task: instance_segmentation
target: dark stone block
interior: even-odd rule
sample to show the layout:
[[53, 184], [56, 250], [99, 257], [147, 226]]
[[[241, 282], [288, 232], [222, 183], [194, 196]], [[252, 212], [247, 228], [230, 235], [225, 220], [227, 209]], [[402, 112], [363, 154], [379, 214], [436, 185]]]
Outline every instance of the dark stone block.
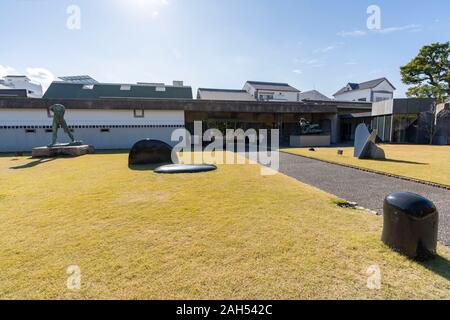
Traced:
[[361, 159], [385, 159], [385, 154], [383, 150], [376, 145], [377, 131], [375, 130], [370, 134], [368, 127], [363, 123], [356, 128], [355, 136], [355, 140], [354, 157]]
[[170, 165], [162, 166], [154, 170], [155, 173], [166, 174], [187, 173], [196, 173], [212, 171], [217, 170], [217, 166], [213, 165], [204, 164], [196, 165], [195, 165], [173, 164], [175, 165]]
[[385, 199], [384, 206], [384, 225], [382, 239], [383, 242], [395, 250], [413, 259], [426, 260], [435, 257], [437, 253], [438, 223], [439, 219], [438, 212], [434, 204], [427, 199], [419, 195], [411, 193], [395, 193], [390, 195]]
[[167, 144], [163, 142], [158, 140], [154, 140], [146, 139], [138, 142], [133, 146], [129, 154], [129, 165], [142, 165], [153, 164], [168, 163], [172, 163], [172, 152], [173, 148]]

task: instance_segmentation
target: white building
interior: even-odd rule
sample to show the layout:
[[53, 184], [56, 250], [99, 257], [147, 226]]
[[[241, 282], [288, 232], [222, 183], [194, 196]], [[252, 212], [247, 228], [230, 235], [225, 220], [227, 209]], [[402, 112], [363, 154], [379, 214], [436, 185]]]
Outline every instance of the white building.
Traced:
[[261, 82], [255, 81], [247, 81], [245, 84], [243, 89], [246, 91], [257, 100], [260, 101], [283, 102], [283, 101], [292, 102], [300, 102], [300, 91], [286, 83]]
[[41, 84], [34, 83], [26, 76], [14, 76], [10, 75], [0, 79], [0, 96], [2, 91], [7, 93], [12, 92], [19, 93], [20, 91], [24, 91], [23, 95], [32, 98], [41, 98], [43, 95], [43, 90]]
[[[22, 152], [30, 151], [35, 147], [48, 145], [51, 141], [52, 131], [52, 116], [48, 109], [52, 104], [63, 103], [66, 107], [66, 113], [65, 118], [70, 129], [77, 140], [82, 140], [98, 149], [130, 149], [137, 141], [148, 138], [163, 141], [174, 146], [178, 141], [171, 141], [172, 131], [185, 126], [184, 100], [192, 100], [192, 92], [191, 87], [183, 86], [181, 82], [176, 82], [174, 86], [143, 84], [89, 84], [73, 82], [53, 82], [45, 94], [43, 99], [30, 99], [26, 97], [7, 98], [0, 101], [0, 152]], [[62, 129], [58, 131], [58, 142], [69, 142], [69, 139]]]
[[349, 83], [344, 87], [334, 94], [335, 99], [339, 101], [348, 101], [371, 102], [377, 102], [386, 100], [390, 100], [394, 98], [394, 91], [397, 89], [385, 78], [381, 78], [361, 83]]

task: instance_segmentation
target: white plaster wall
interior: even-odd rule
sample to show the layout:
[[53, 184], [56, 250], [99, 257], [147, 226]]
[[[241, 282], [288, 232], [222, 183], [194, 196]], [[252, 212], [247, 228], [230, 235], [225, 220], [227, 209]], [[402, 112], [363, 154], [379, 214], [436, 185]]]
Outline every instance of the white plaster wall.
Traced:
[[361, 90], [345, 92], [345, 93], [335, 96], [335, 99], [339, 101], [357, 101], [360, 99], [366, 98], [366, 101], [369, 102], [371, 101], [371, 92], [370, 88], [365, 90]]
[[387, 91], [393, 93], [394, 91], [392, 87], [387, 81], [384, 81], [381, 83], [372, 90], [377, 91]]
[[[137, 141], [148, 138], [163, 141], [173, 146], [179, 142], [171, 140], [172, 132], [178, 128], [158, 128], [110, 128], [108, 132], [103, 132], [98, 128], [79, 128], [74, 129], [73, 133], [76, 139], [84, 141], [87, 144], [93, 145], [97, 149], [130, 149]], [[37, 128], [35, 133], [27, 133], [25, 129], [0, 129], [0, 152], [29, 152], [35, 147], [48, 145], [51, 141], [52, 132], [45, 132], [45, 129]], [[69, 142], [69, 139], [61, 128], [58, 133], [58, 142]]]
[[[280, 92], [275, 91], [274, 94], [274, 99], [271, 101], [279, 101], [277, 100], [285, 101], [294, 102], [298, 101], [298, 97], [297, 92]], [[262, 90], [261, 92], [260, 90], [259, 94], [263, 94]]]
[[[145, 110], [145, 118], [134, 118], [133, 110], [77, 110], [69, 109], [66, 113], [66, 119], [69, 126], [126, 126], [133, 125], [156, 126], [154, 127], [132, 128], [109, 128], [109, 132], [102, 132], [100, 128], [74, 128], [74, 134], [76, 139], [92, 145], [98, 149], [128, 149], [139, 140], [147, 138], [160, 140], [175, 146], [176, 142], [171, 142], [171, 135], [177, 126], [184, 127], [184, 111], [161, 111]], [[35, 147], [47, 145], [51, 142], [51, 133], [42, 128], [36, 128], [34, 133], [27, 133], [24, 128], [12, 129], [0, 129], [0, 152], [7, 152], [30, 151]], [[49, 118], [45, 109], [0, 109], [0, 126], [51, 126], [53, 118]], [[64, 130], [59, 129], [59, 142], [69, 142]], [[160, 127], [162, 126], [173, 126], [171, 127]]]
[[373, 102], [381, 101], [386, 100], [392, 100], [393, 98], [393, 94], [389, 93], [381, 93], [375, 92], [373, 95]]
[[376, 116], [393, 114], [393, 112], [394, 100], [387, 100], [385, 101], [377, 102], [373, 103], [372, 108], [372, 116]]

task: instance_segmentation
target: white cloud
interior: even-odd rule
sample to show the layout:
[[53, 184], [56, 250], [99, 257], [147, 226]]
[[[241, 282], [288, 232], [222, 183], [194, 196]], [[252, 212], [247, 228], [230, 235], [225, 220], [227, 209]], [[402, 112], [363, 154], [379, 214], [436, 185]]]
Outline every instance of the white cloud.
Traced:
[[366, 35], [368, 33], [365, 31], [359, 30], [356, 30], [352, 31], [342, 31], [337, 34], [338, 36], [345, 37], [361, 37]]
[[346, 65], [355, 65], [359, 64], [355, 61], [349, 61], [344, 64]]
[[305, 59], [297, 60], [299, 59], [295, 60], [299, 63], [307, 65], [313, 65], [319, 63], [319, 60], [315, 59]]
[[9, 75], [19, 75], [19, 73], [13, 67], [0, 65], [0, 77], [3, 77]]
[[291, 72], [295, 73], [299, 75], [304, 73], [303, 72], [303, 71], [299, 69], [296, 69]]
[[183, 56], [182, 52], [178, 49], [174, 49], [173, 52], [173, 54], [176, 60], [179, 60], [183, 58]]
[[322, 48], [319, 48], [314, 50], [313, 53], [325, 53], [333, 50], [337, 48], [336, 46], [332, 45]]
[[31, 67], [26, 69], [26, 72], [21, 72], [14, 68], [13, 67], [0, 65], [0, 78], [9, 75], [25, 75], [31, 80], [36, 83], [40, 83], [45, 91], [51, 83], [55, 78], [52, 72], [47, 69], [43, 68], [33, 68]]
[[394, 33], [392, 32], [409, 31], [407, 30], [414, 31], [421, 31], [422, 29], [420, 25], [410, 24], [412, 25], [408, 25], [397, 27], [391, 27], [383, 29], [378, 30], [374, 30], [374, 32], [385, 34]]
[[26, 71], [26, 75], [33, 81], [39, 83], [43, 86], [44, 90], [46, 90], [55, 78], [55, 77], [52, 72], [47, 69], [43, 68], [27, 68]]
[[135, 16], [140, 16], [151, 17], [153, 20], [159, 17], [162, 9], [170, 4], [168, 0], [115, 0], [121, 8], [120, 9], [124, 11], [128, 11]]
[[360, 30], [348, 31], [342, 31], [337, 34], [338, 36], [345, 37], [362, 37], [371, 34], [377, 34], [375, 33], [382, 34], [388, 34], [396, 32], [409, 31], [414, 32], [418, 32], [422, 31], [422, 26], [420, 25], [413, 24], [409, 25], [395, 27], [391, 27], [379, 29], [375, 29], [367, 31]]

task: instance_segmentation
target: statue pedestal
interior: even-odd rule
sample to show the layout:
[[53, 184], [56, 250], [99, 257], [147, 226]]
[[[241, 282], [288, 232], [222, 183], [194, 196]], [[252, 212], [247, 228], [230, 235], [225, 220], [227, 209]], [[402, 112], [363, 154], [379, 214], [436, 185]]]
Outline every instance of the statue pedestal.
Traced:
[[40, 147], [32, 149], [32, 158], [44, 158], [48, 157], [67, 156], [71, 156], [75, 157], [94, 153], [95, 151], [94, 147], [89, 145], [56, 145], [52, 146]]

